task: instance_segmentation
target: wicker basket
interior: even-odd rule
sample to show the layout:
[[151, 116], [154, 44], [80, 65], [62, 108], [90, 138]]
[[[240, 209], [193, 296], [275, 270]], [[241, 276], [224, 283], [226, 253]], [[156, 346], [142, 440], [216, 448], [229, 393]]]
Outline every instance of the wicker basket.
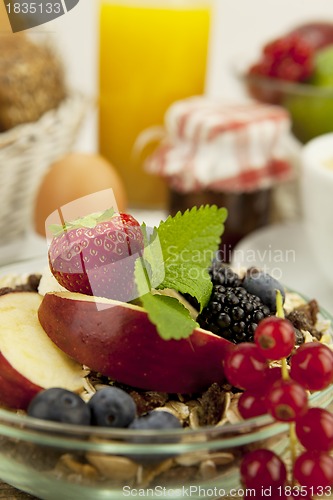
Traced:
[[87, 101], [79, 92], [68, 96], [57, 109], [47, 112], [36, 122], [18, 126], [0, 135], [0, 245], [4, 245], [23, 236], [32, 226], [32, 216], [35, 197], [41, 181], [49, 166], [71, 150], [87, 107]]

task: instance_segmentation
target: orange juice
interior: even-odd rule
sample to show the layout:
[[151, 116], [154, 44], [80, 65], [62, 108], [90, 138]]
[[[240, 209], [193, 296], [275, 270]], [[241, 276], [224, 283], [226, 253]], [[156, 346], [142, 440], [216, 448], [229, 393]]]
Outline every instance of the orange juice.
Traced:
[[176, 100], [204, 93], [210, 22], [210, 8], [208, 0], [144, 0], [140, 2], [132, 0], [102, 0], [100, 12], [100, 97], [99, 138], [100, 152], [114, 164], [123, 178], [131, 206], [142, 207], [157, 207], [165, 206], [167, 189], [162, 180], [143, 171], [143, 155], [139, 158], [133, 154], [133, 147], [140, 133], [153, 126], [162, 125], [165, 112], [169, 105]]

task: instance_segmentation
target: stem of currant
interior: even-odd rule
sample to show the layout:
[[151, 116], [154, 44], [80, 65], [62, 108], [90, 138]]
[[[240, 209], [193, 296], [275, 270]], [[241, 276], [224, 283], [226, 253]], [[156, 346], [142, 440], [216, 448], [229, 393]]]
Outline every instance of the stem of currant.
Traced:
[[[280, 318], [284, 318], [285, 317], [283, 307], [283, 299], [280, 290], [276, 290], [276, 316]], [[285, 381], [289, 379], [289, 375], [287, 366], [287, 362], [286, 358], [282, 358], [281, 361], [281, 365], [282, 377]]]
[[[291, 465], [291, 469], [293, 472], [296, 458], [296, 453], [297, 439], [295, 429], [295, 423], [291, 422], [289, 425], [289, 441], [290, 451]], [[281, 318], [285, 318], [283, 307], [283, 299], [280, 290], [276, 290], [276, 316]], [[282, 357], [281, 362], [281, 367], [282, 377], [284, 381], [290, 379], [288, 370], [287, 359]], [[292, 472], [292, 487], [295, 483], [294, 477]]]

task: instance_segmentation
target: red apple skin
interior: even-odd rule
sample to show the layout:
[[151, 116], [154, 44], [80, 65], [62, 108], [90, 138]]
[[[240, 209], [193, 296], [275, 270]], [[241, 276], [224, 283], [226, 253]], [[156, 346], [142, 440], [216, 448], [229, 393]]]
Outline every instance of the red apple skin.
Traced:
[[163, 340], [158, 334], [154, 325], [149, 321], [147, 313], [143, 309], [115, 301], [109, 300], [107, 305], [97, 309], [94, 300], [79, 300], [82, 295], [68, 292], [46, 294], [40, 306], [38, 313], [40, 323], [49, 337], [58, 347], [75, 360], [119, 382], [143, 389], [174, 393], [195, 393], [203, 390], [215, 382], [222, 383], [225, 379], [223, 371], [223, 360], [226, 353], [233, 345], [226, 340], [200, 329], [196, 329], [189, 338], [178, 340]]
[[42, 388], [34, 384], [21, 374], [8, 362], [4, 356], [0, 353], [0, 405], [13, 409], [19, 409], [26, 410], [32, 398], [43, 389]]

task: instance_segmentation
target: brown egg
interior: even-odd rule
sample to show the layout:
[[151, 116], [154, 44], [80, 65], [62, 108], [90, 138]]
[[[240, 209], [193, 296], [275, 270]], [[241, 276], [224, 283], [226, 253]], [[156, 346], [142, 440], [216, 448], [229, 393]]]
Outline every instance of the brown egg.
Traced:
[[34, 210], [34, 226], [37, 233], [45, 237], [45, 222], [48, 216], [60, 207], [68, 203], [84, 196], [98, 192], [110, 188], [113, 190], [119, 211], [126, 211], [127, 207], [127, 198], [123, 184], [118, 174], [113, 166], [104, 158], [99, 155], [84, 153], [71, 153], [59, 161], [52, 165], [42, 180], [37, 195]]

